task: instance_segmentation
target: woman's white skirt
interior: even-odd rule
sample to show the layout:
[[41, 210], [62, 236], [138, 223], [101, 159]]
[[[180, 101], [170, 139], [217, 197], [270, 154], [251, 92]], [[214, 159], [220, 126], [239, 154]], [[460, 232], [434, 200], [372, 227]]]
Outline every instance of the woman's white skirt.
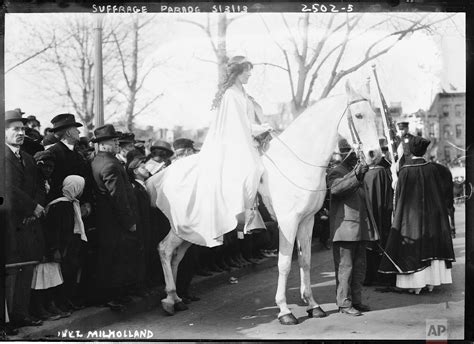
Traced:
[[50, 288], [55, 287], [63, 283], [63, 278], [60, 267], [60, 264], [56, 262], [50, 262], [46, 263], [42, 263], [38, 265], [34, 268], [31, 288], [37, 290], [42, 290]]
[[451, 269], [446, 268], [446, 264], [444, 260], [432, 260], [430, 266], [420, 271], [410, 274], [397, 274], [396, 285], [399, 288], [407, 288], [412, 289], [422, 288], [428, 285], [433, 286], [438, 286], [442, 284], [451, 284], [452, 280]]

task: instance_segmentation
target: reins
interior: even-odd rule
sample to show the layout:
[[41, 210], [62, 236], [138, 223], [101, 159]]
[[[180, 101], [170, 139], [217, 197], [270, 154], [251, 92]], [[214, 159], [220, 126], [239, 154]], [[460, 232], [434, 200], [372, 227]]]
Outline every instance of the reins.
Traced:
[[[358, 151], [362, 143], [359, 136], [354, 124], [351, 112], [350, 111], [350, 106], [356, 103], [364, 101], [368, 101], [365, 97], [360, 99], [354, 100], [348, 103], [340, 118], [337, 127], [338, 129], [342, 119], [347, 111], [348, 115], [348, 119], [349, 127], [354, 144], [358, 144]], [[262, 154], [267, 157], [267, 158], [274, 166], [284, 178], [297, 188], [310, 192], [319, 192], [326, 191], [330, 188], [318, 189], [308, 189], [300, 186], [293, 182], [289, 177], [284, 174], [278, 166], [266, 152]], [[282, 140], [277, 136], [271, 133], [272, 137], [280, 141], [297, 159], [303, 163], [312, 167], [325, 168], [329, 168], [329, 166], [324, 166], [312, 164], [303, 160]], [[352, 147], [351, 149], [341, 163], [343, 163], [350, 155], [354, 150]], [[360, 150], [357, 154], [361, 154]], [[351, 172], [356, 168], [354, 167]]]

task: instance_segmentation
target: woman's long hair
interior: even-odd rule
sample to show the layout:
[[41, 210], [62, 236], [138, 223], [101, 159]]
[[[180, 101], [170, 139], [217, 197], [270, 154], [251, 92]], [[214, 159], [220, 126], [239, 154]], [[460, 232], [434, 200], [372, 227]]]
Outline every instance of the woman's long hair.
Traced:
[[227, 64], [226, 75], [223, 82], [219, 86], [212, 104], [211, 110], [218, 108], [221, 102], [223, 96], [226, 90], [232, 86], [235, 82], [236, 78], [246, 70], [248, 69], [252, 69], [253, 67], [252, 63], [246, 60], [245, 56], [234, 56], [229, 60]]

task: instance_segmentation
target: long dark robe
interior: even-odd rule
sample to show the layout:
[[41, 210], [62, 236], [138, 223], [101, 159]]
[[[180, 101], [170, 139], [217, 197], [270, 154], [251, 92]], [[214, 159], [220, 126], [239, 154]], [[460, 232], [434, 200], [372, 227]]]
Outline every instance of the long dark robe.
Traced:
[[[396, 193], [396, 204], [393, 222], [385, 250], [405, 274], [412, 273], [423, 269], [429, 266], [432, 260], [445, 260], [448, 268], [455, 259], [447, 211], [441, 190], [442, 180], [436, 167], [422, 159], [412, 159], [411, 165], [406, 165], [400, 170]], [[384, 273], [399, 273], [395, 266], [384, 255], [379, 270]]]
[[376, 228], [379, 233], [381, 246], [384, 247], [388, 238], [391, 226], [391, 219], [393, 207], [393, 190], [391, 186], [392, 179], [388, 166], [384, 164], [381, 164], [370, 168], [364, 177], [364, 187], [366, 194], [367, 209], [369, 213], [369, 217], [372, 226]]
[[381, 261], [383, 252], [381, 248], [385, 248], [391, 227], [391, 219], [393, 208], [393, 190], [391, 186], [392, 180], [388, 162], [384, 158], [378, 165], [370, 167], [368, 172], [364, 175], [364, 187], [366, 194], [366, 200], [370, 223], [373, 228], [378, 231], [380, 240], [377, 242], [369, 242], [367, 246], [366, 284], [395, 284], [391, 277], [377, 272]]

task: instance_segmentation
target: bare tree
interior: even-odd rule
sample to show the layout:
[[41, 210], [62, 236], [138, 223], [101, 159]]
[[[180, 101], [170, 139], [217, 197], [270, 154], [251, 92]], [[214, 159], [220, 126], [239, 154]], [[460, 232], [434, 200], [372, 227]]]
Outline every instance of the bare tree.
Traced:
[[145, 31], [154, 21], [154, 17], [149, 18], [136, 15], [127, 22], [122, 22], [120, 29], [117, 29], [112, 32], [112, 37], [117, 54], [119, 68], [125, 82], [125, 88], [119, 87], [114, 89], [126, 99], [125, 119], [127, 130], [132, 131], [134, 127], [134, 120], [161, 97], [162, 93], [156, 94], [149, 97], [145, 96], [142, 91], [145, 82], [154, 69], [161, 65], [164, 61], [154, 61], [144, 68], [145, 47], [150, 45], [146, 40], [147, 37], [156, 37], [156, 35], [147, 35]]
[[[327, 97], [337, 84], [346, 76], [356, 71], [368, 63], [388, 52], [405, 38], [417, 31], [424, 30], [428, 31], [439, 22], [450, 19], [453, 15], [446, 15], [440, 19], [433, 19], [433, 16], [428, 14], [405, 17], [399, 17], [391, 15], [380, 15], [377, 22], [369, 24], [363, 21], [365, 14], [358, 14], [342, 16], [334, 14], [316, 17], [318, 24], [311, 23], [309, 14], [305, 14], [298, 18], [297, 32], [294, 32], [285, 15], [281, 14], [282, 25], [287, 31], [289, 39], [288, 45], [280, 42], [262, 16], [263, 22], [269, 34], [281, 52], [284, 60], [284, 66], [275, 64], [263, 63], [282, 69], [287, 72], [294, 112], [296, 116], [300, 113], [309, 105], [315, 91], [316, 80], [320, 82], [319, 96], [315, 99], [321, 99]], [[363, 54], [357, 61], [353, 62], [348, 56], [362, 50]], [[369, 45], [365, 47], [356, 46], [364, 36]], [[310, 32], [323, 33], [316, 37], [310, 37]], [[382, 34], [375, 38], [374, 33], [378, 28]]]
[[[25, 68], [41, 80], [37, 81], [37, 89], [48, 99], [60, 106], [71, 107], [74, 112], [84, 124], [84, 128], [86, 133], [93, 128], [94, 108], [94, 34], [90, 16], [82, 15], [67, 15], [58, 20], [54, 18], [49, 18], [42, 22], [36, 22], [33, 27], [24, 26], [24, 29], [30, 32], [32, 40], [22, 45], [19, 53], [15, 53], [15, 60], [20, 61], [8, 69], [13, 70], [21, 66]], [[110, 46], [104, 45], [104, 85], [113, 84], [114, 74], [109, 67], [113, 66], [110, 62]], [[113, 28], [104, 28], [104, 40], [109, 39]], [[106, 107], [114, 100], [115, 95], [111, 94], [104, 101]]]

